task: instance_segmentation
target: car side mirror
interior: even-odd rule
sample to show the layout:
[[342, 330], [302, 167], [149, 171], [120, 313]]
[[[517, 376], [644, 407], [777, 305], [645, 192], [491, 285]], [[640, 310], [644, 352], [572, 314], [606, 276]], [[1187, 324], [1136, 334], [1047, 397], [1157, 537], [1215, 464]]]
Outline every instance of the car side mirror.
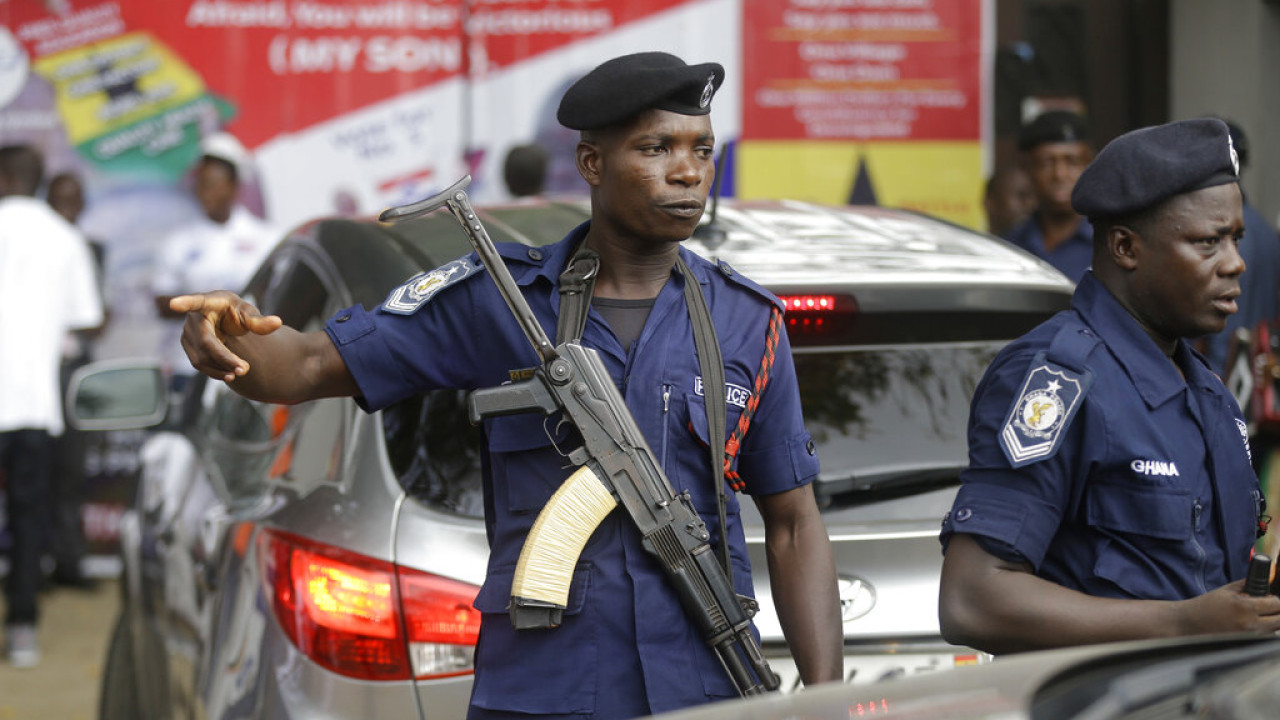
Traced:
[[156, 426], [164, 420], [168, 407], [167, 385], [162, 369], [157, 361], [145, 359], [111, 360], [92, 363], [77, 369], [70, 379], [66, 393], [66, 408], [68, 420], [73, 427], [82, 431], [135, 429]]

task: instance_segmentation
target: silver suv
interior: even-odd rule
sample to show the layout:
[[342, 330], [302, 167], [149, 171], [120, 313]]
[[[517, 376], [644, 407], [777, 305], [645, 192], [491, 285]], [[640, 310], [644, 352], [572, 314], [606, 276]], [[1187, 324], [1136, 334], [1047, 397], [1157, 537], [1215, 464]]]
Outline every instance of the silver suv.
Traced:
[[[478, 431], [467, 422], [463, 392], [426, 393], [369, 416], [348, 399], [330, 399], [289, 407], [251, 402], [200, 376], [145, 446], [136, 502], [121, 526], [125, 598], [105, 668], [101, 716], [107, 720], [172, 717], [263, 718], [463, 717], [467, 705], [479, 616], [472, 603], [487, 564]], [[968, 398], [997, 349], [1069, 304], [1072, 285], [1052, 268], [994, 238], [912, 213], [870, 207], [822, 207], [798, 202], [726, 202], [688, 244], [695, 252], [724, 259], [783, 298], [808, 427], [818, 444], [823, 473], [815, 487], [835, 549], [843, 605], [847, 680], [856, 684], [983, 661], [983, 656], [940, 639], [936, 606], [941, 558], [936, 534], [966, 460]], [[454, 219], [442, 213], [392, 227], [366, 220], [321, 220], [287, 235], [248, 285], [244, 296], [299, 330], [317, 330], [332, 313], [356, 302], [372, 308], [406, 278], [471, 251]], [[71, 396], [73, 411], [87, 427], [113, 428], [152, 423], [164, 402], [160, 375], [152, 363], [113, 361], [82, 373]], [[479, 209], [493, 239], [539, 245], [554, 242], [589, 215], [582, 199], [555, 199]], [[755, 620], [771, 662], [789, 691], [799, 683], [770, 600], [761, 521], [745, 516], [761, 610]]]

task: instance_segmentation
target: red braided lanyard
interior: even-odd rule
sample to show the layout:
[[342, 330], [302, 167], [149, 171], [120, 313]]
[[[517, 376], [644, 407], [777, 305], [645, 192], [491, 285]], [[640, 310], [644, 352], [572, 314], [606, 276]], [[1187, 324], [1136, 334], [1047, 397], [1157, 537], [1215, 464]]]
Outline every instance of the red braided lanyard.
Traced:
[[741, 442], [748, 430], [753, 416], [758, 407], [763, 392], [769, 381], [774, 364], [776, 349], [781, 331], [783, 315], [775, 305], [772, 310], [767, 332], [766, 342], [759, 369], [755, 377], [753, 391], [739, 419], [738, 423], [726, 444], [724, 466], [724, 475], [733, 490], [740, 492], [746, 487], [736, 469], [735, 462]]

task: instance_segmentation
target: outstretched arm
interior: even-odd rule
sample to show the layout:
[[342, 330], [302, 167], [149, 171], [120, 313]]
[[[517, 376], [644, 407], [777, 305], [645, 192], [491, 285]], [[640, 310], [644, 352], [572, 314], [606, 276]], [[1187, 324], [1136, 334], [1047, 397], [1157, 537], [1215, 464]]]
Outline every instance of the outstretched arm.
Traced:
[[1009, 562], [987, 552], [970, 534], [956, 533], [950, 538], [943, 564], [939, 602], [939, 619], [945, 640], [996, 654], [1113, 641], [1237, 631], [1272, 633], [1280, 629], [1280, 596], [1251, 597], [1243, 592], [1243, 579], [1185, 601], [1136, 600], [1093, 597], [1035, 576], [1029, 564]]
[[781, 625], [803, 682], [808, 686], [831, 681], [840, 681], [843, 676], [843, 634], [834, 560], [827, 532], [814, 498], [812, 486], [807, 484], [782, 493], [755, 497], [765, 524], [766, 548], [772, 593]]
[[325, 332], [302, 333], [284, 326], [278, 316], [262, 316], [257, 308], [230, 292], [218, 291], [213, 293], [179, 296], [170, 301], [171, 310], [186, 315], [181, 342], [193, 367], [208, 376], [228, 382], [235, 391], [248, 398], [271, 403], [292, 404], [322, 397], [359, 395], [358, 387], [333, 343]]

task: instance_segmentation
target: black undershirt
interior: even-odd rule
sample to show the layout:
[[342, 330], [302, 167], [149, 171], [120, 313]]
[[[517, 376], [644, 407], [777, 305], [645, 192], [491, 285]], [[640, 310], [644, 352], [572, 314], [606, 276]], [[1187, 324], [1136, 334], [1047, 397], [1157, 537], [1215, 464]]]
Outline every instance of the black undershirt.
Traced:
[[657, 298], [635, 300], [594, 297], [592, 301], [593, 308], [603, 317], [618, 339], [625, 351], [629, 351], [631, 346], [638, 338], [642, 331], [648, 316]]

